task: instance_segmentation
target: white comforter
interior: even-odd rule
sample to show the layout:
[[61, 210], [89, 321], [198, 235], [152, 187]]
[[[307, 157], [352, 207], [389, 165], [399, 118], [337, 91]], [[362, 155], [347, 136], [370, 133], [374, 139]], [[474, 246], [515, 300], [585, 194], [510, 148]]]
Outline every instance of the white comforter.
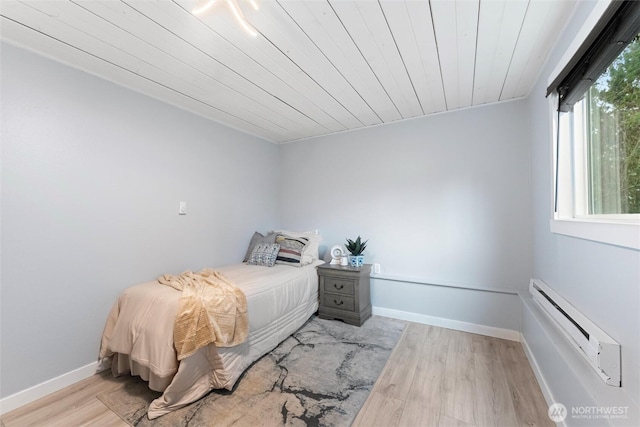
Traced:
[[113, 375], [131, 374], [138, 375], [148, 381], [151, 389], [164, 392], [162, 396], [151, 403], [148, 412], [149, 418], [153, 419], [196, 400], [215, 388], [231, 389], [244, 370], [252, 363], [272, 349], [301, 326], [318, 309], [318, 281], [315, 267], [324, 262], [317, 261], [301, 268], [277, 264], [272, 268], [242, 264], [216, 268], [239, 287], [246, 294], [249, 322], [249, 337], [243, 344], [228, 348], [217, 348], [213, 343], [178, 363], [173, 342], [173, 323], [181, 294], [173, 288], [161, 285], [156, 281], [144, 283], [127, 289], [120, 296], [110, 312], [102, 338], [100, 357], [111, 364]]

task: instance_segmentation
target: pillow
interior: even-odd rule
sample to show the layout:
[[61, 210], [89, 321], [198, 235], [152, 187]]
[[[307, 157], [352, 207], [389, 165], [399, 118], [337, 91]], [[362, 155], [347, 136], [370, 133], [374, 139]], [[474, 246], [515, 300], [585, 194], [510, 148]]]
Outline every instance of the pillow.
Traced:
[[301, 265], [306, 265], [311, 263], [315, 260], [319, 259], [319, 245], [322, 239], [320, 235], [313, 232], [300, 232], [285, 230], [275, 230], [274, 233], [281, 234], [293, 237], [303, 237], [309, 240], [307, 245], [306, 245], [302, 254]]
[[275, 243], [276, 234], [273, 232], [264, 236], [261, 233], [255, 232], [251, 239], [247, 251], [243, 260], [244, 262], [248, 261], [250, 257], [252, 252], [256, 245], [262, 243], [271, 244]]
[[247, 263], [251, 265], [259, 265], [269, 267], [273, 267], [280, 249], [280, 245], [276, 243], [268, 244], [270, 243], [260, 243], [255, 246], [252, 252]]
[[306, 245], [308, 244], [309, 240], [305, 237], [295, 237], [281, 234], [277, 234], [275, 242], [281, 246], [276, 259], [276, 263], [294, 266], [298, 267], [302, 266], [302, 254]]

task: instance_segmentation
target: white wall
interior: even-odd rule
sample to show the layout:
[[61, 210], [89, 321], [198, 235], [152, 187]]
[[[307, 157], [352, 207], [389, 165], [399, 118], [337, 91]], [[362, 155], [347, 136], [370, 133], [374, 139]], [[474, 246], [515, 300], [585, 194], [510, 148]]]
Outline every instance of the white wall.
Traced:
[[[548, 78], [591, 10], [594, 2], [583, 2], [579, 7], [551, 56], [529, 100], [532, 129], [534, 244], [534, 276], [544, 281], [622, 345], [622, 389], [604, 385], [580, 357], [576, 357], [573, 349], [554, 345], [555, 331], [539, 318], [535, 306], [523, 311], [523, 334], [556, 401], [564, 404], [571, 413], [572, 406], [630, 406], [628, 418], [613, 421], [615, 425], [640, 425], [638, 406], [640, 391], [640, 257], [639, 251], [553, 234], [550, 229], [552, 190], [550, 125], [548, 105], [545, 95]], [[570, 419], [566, 419], [568, 425], [604, 425], [608, 420], [598, 419]]]
[[[359, 235], [370, 240], [365, 254], [367, 263], [380, 263], [385, 276], [415, 279], [424, 282], [516, 291], [526, 288], [531, 274], [530, 156], [526, 102], [514, 101], [416, 119], [378, 127], [321, 137], [281, 146], [281, 218], [284, 225], [291, 228], [321, 229], [326, 248]], [[387, 280], [374, 280], [372, 286], [374, 306], [514, 330], [519, 330], [519, 301], [514, 295], [495, 294], [460, 297], [458, 288], [445, 291], [421, 284], [401, 284]]]
[[[156, 278], [160, 274], [238, 262], [254, 230], [271, 228], [278, 223], [277, 185], [278, 146], [238, 132], [15, 47], [2, 43], [2, 85], [1, 330], [1, 397], [8, 396], [96, 361], [99, 341], [108, 310], [120, 291], [130, 285]], [[188, 201], [188, 215], [178, 216], [178, 201]]]

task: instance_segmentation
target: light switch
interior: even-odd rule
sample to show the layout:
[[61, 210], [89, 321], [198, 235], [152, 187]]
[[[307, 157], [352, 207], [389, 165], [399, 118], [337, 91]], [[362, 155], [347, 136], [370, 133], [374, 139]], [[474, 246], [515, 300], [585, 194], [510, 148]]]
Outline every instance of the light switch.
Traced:
[[186, 215], [187, 211], [187, 206], [186, 201], [180, 201], [179, 204], [179, 215]]

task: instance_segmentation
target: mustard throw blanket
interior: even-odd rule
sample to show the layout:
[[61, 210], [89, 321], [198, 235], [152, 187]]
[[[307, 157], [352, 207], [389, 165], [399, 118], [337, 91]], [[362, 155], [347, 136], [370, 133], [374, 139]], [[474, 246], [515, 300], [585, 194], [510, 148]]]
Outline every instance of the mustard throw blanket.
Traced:
[[174, 325], [174, 344], [178, 354], [178, 360], [182, 360], [194, 353], [200, 348], [212, 343], [219, 347], [229, 347], [237, 345], [245, 341], [248, 335], [248, 325], [246, 295], [222, 274], [212, 269], [205, 269], [196, 273], [187, 271], [177, 276], [166, 274], [158, 278], [158, 282], [164, 285], [170, 286], [182, 292]]

